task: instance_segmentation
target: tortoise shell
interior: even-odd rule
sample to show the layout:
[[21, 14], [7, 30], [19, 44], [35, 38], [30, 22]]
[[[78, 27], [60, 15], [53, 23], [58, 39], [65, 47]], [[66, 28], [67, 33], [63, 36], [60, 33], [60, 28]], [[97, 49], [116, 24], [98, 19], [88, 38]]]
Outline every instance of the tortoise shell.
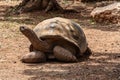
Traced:
[[36, 26], [33, 30], [39, 38], [44, 39], [48, 39], [49, 41], [49, 39], [53, 40], [58, 38], [64, 40], [65, 40], [75, 45], [79, 50], [82, 55], [86, 50], [88, 45], [86, 39], [85, 35], [82, 29], [79, 24], [75, 23], [75, 22], [68, 19], [57, 17], [49, 19], [43, 21]]

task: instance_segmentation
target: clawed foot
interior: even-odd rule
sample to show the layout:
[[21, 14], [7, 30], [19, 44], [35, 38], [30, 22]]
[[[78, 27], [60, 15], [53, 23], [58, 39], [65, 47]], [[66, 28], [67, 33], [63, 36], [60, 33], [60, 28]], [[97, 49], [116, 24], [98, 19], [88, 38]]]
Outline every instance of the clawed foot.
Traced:
[[46, 57], [45, 54], [39, 51], [35, 51], [31, 52], [25, 55], [21, 58], [21, 61], [25, 63], [34, 63], [45, 62], [46, 61]]

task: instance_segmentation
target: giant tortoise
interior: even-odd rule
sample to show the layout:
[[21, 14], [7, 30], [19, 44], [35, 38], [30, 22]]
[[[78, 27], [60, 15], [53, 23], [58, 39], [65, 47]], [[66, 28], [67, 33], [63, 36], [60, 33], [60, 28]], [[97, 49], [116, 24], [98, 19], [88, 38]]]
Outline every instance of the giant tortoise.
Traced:
[[75, 23], [75, 22], [68, 19], [59, 17], [55, 17], [55, 18], [48, 19], [41, 22], [32, 30], [30, 28], [23, 26], [20, 27], [20, 31], [28, 38], [31, 43], [29, 50], [30, 50], [30, 53], [24, 55], [21, 60], [23, 62], [28, 63], [45, 62], [46, 60], [55, 59], [59, 61], [68, 62], [76, 62], [80, 60], [80, 58], [91, 54], [92, 53], [89, 47], [84, 33], [82, 29], [79, 24]]

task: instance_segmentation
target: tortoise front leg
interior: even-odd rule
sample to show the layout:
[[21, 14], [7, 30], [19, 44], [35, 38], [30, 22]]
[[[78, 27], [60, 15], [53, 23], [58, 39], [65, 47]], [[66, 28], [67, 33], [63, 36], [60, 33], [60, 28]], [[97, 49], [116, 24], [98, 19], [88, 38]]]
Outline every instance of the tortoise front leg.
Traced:
[[33, 51], [27, 54], [22, 57], [21, 61], [25, 63], [32, 63], [45, 62], [46, 61], [46, 57], [44, 53], [39, 51]]
[[68, 50], [60, 46], [55, 46], [55, 48], [53, 50], [55, 58], [61, 61], [70, 62], [76, 62], [77, 60], [75, 56]]

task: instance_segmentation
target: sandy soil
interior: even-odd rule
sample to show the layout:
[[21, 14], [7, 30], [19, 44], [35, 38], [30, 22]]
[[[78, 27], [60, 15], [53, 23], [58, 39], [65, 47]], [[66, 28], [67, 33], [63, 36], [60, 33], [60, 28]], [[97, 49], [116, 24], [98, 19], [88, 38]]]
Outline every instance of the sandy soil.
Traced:
[[[107, 25], [95, 23], [89, 16], [88, 17], [89, 11], [83, 10], [83, 12], [79, 13], [74, 13], [70, 14], [70, 13], [63, 14], [55, 12], [56, 13], [51, 13], [47, 14], [43, 12], [36, 12], [10, 16], [4, 16], [5, 12], [5, 9], [9, 7], [10, 5], [14, 5], [13, 6], [17, 4], [15, 1], [11, 3], [7, 3], [4, 1], [0, 1], [0, 80], [120, 80], [120, 25], [115, 24]], [[59, 16], [69, 18], [73, 20], [78, 22], [82, 26], [87, 38], [89, 45], [90, 48], [92, 49], [93, 53], [88, 60], [76, 63], [63, 63], [55, 61], [45, 62], [47, 63], [31, 64], [25, 64], [20, 62], [20, 60], [21, 56], [27, 53], [28, 53], [28, 48], [30, 44], [30, 43], [19, 31], [19, 27], [20, 25], [24, 25], [28, 26], [32, 28], [41, 21], [48, 18], [55, 17], [55, 16]]]

